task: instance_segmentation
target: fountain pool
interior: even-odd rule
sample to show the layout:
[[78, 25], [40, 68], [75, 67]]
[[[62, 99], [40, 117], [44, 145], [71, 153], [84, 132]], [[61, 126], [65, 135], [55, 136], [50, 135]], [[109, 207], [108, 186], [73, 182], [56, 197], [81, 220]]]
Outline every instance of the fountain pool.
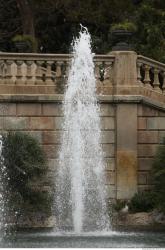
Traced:
[[43, 248], [41, 247], [51, 248], [55, 247], [60, 248], [82, 248], [80, 247], [87, 248], [92, 248], [90, 247], [97, 248], [114, 248], [118, 247], [127, 248], [132, 248], [136, 247], [141, 248], [146, 248], [150, 247], [154, 248], [158, 247], [163, 248], [165, 245], [165, 232], [114, 232], [101, 234], [93, 233], [84, 233], [80, 235], [62, 233], [60, 234], [56, 234], [53, 232], [39, 232], [30, 230], [29, 232], [25, 232], [17, 233], [14, 239], [7, 238], [0, 242], [0, 247], [14, 247], [19, 248], [32, 247]]

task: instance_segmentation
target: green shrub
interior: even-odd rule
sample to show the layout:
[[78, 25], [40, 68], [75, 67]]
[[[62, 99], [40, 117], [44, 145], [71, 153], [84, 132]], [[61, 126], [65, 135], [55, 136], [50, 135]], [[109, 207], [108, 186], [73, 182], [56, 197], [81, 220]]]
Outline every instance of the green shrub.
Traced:
[[37, 45], [37, 40], [33, 37], [29, 35], [18, 35], [14, 36], [12, 40], [14, 43], [19, 42], [25, 42], [27, 45], [29, 51], [27, 52], [35, 52], [37, 51], [38, 43]]
[[150, 211], [154, 208], [155, 204], [155, 201], [154, 196], [152, 192], [139, 192], [134, 195], [130, 201], [129, 206], [129, 211], [132, 212], [146, 212]]
[[46, 158], [43, 151], [41, 147], [35, 139], [31, 136], [27, 134], [18, 132], [14, 133], [9, 133], [3, 136], [3, 147], [2, 154], [4, 158], [4, 166], [6, 167], [8, 182], [7, 180], [9, 192], [11, 196], [9, 199], [9, 203], [11, 206], [15, 206], [15, 210], [28, 210], [29, 209], [34, 211], [38, 210], [47, 212], [50, 208], [50, 199], [49, 195], [38, 188], [37, 190], [33, 187], [35, 183], [43, 178], [45, 173], [47, 169]]
[[123, 200], [117, 200], [113, 205], [113, 209], [118, 212], [123, 208], [124, 208], [127, 203], [127, 201]]
[[112, 25], [111, 27], [111, 31], [118, 30], [122, 29], [120, 30], [122, 30], [135, 32], [137, 28], [135, 24], [132, 22], [125, 20], [127, 21], [125, 21], [121, 23], [117, 23]]
[[156, 207], [160, 209], [161, 211], [165, 212], [165, 139], [164, 137], [162, 144], [159, 146], [155, 156], [153, 164], [151, 174], [152, 172], [152, 176], [154, 187], [153, 186], [154, 195], [156, 202]]

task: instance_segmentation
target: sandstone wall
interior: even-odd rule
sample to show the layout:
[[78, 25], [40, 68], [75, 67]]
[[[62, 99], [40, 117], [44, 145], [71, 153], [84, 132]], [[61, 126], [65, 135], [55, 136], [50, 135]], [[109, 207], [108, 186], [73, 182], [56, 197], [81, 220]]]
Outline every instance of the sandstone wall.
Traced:
[[147, 190], [151, 188], [152, 182], [151, 178], [150, 177], [150, 172], [153, 161], [153, 158], [155, 154], [159, 144], [163, 143], [162, 142], [163, 137], [165, 137], [165, 112], [162, 111], [158, 109], [144, 105], [138, 105], [138, 190]]
[[[148, 104], [144, 104], [136, 99], [133, 103], [132, 98], [130, 102], [119, 99], [117, 101], [107, 96], [106, 100], [101, 101], [101, 106], [102, 142], [102, 146], [105, 154], [106, 172], [106, 186], [108, 190], [108, 196], [112, 199], [130, 199], [137, 190], [146, 190], [150, 188], [152, 184], [150, 176], [150, 171], [154, 155], [159, 144], [165, 136], [165, 112], [162, 108], [156, 107], [155, 108]], [[46, 191], [52, 192], [52, 185], [55, 171], [58, 167], [57, 157], [60, 144], [60, 138], [62, 130], [63, 114], [61, 100], [63, 99], [54, 98], [54, 100], [49, 100], [52, 98], [47, 98], [40, 100], [34, 99], [30, 101], [19, 97], [17, 100], [1, 100], [0, 109], [0, 131], [20, 131], [29, 133], [36, 138], [43, 147], [47, 156], [49, 164], [49, 170], [45, 180], [36, 184]]]
[[[48, 102], [24, 103], [15, 102], [11, 103], [0, 103], [0, 128], [2, 132], [9, 131], [19, 131], [28, 133], [35, 137], [42, 146], [45, 152], [48, 159], [49, 170], [45, 180], [36, 185], [40, 185], [43, 190], [50, 192], [52, 191], [55, 171], [58, 167], [58, 162], [57, 160], [60, 143], [60, 138], [62, 130], [63, 117], [62, 106], [61, 102]], [[115, 114], [113, 105], [105, 104], [101, 104], [101, 114], [102, 144], [103, 149], [105, 154], [106, 174], [106, 185], [108, 190], [108, 194], [111, 198], [115, 198], [115, 157], [114, 159], [115, 151], [115, 123], [114, 118]]]

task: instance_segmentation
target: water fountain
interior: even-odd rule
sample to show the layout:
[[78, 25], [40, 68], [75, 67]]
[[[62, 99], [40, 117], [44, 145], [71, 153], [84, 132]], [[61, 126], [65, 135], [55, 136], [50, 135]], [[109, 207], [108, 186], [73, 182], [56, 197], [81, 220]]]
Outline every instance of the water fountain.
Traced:
[[[3, 247], [59, 247], [125, 247], [164, 247], [165, 243], [164, 233], [154, 232], [121, 232], [111, 231], [111, 227], [106, 205], [106, 196], [104, 174], [104, 157], [101, 146], [101, 134], [99, 112], [99, 107], [96, 96], [96, 83], [94, 73], [93, 55], [91, 52], [90, 35], [86, 29], [82, 28], [78, 38], [73, 42], [73, 57], [69, 73], [68, 84], [64, 98], [63, 108], [64, 112], [64, 119], [62, 139], [62, 143], [59, 152], [59, 165], [55, 182], [56, 186], [55, 195], [55, 215], [57, 219], [56, 230], [48, 231], [43, 230], [26, 232], [22, 231], [17, 233], [13, 241], [9, 239], [5, 241], [0, 241], [0, 246]], [[4, 200], [4, 191], [2, 183], [2, 178], [5, 173], [5, 169], [2, 156], [2, 137], [0, 137], [0, 161], [1, 165], [0, 182], [0, 230], [4, 228], [2, 213], [6, 210]]]
[[103, 153], [101, 145], [101, 128], [99, 114], [99, 106], [97, 102], [96, 91], [96, 82], [94, 74], [94, 70], [93, 55], [91, 51], [91, 38], [86, 28], [82, 27], [78, 38], [73, 41], [73, 58], [72, 60], [68, 78], [68, 85], [65, 93], [63, 106], [64, 112], [64, 123], [63, 128], [62, 143], [59, 154], [59, 168], [57, 173], [56, 184], [55, 205], [57, 210], [56, 215], [58, 223], [58, 230], [64, 230], [72, 231], [77, 234], [84, 232], [95, 231], [108, 231], [110, 228], [109, 218], [106, 205], [106, 198], [104, 174], [104, 162]]

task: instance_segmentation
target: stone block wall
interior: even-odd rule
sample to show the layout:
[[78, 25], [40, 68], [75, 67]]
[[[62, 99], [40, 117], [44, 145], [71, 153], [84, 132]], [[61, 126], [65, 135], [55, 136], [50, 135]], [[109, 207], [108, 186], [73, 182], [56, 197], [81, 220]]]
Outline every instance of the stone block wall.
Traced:
[[115, 123], [115, 106], [112, 104], [106, 103], [102, 103], [100, 106], [101, 125], [101, 129], [102, 139], [101, 139], [103, 151], [104, 151], [105, 162], [106, 170], [106, 185], [108, 198], [112, 199], [116, 198], [116, 187], [115, 189], [116, 183], [116, 179], [115, 160], [115, 146], [116, 142]]
[[[150, 172], [154, 156], [158, 145], [162, 142], [162, 138], [165, 137], [165, 113], [163, 109], [155, 108], [148, 104], [138, 103], [125, 101], [119, 100], [116, 102], [113, 100], [101, 100], [100, 106], [102, 145], [105, 157], [106, 173], [106, 187], [108, 191], [108, 198], [115, 199], [130, 199], [137, 190], [146, 190], [150, 189], [152, 184], [150, 176]], [[43, 100], [23, 101], [15, 100], [1, 101], [0, 106], [0, 131], [20, 131], [28, 133], [35, 137], [43, 147], [48, 159], [49, 170], [45, 179], [37, 184], [46, 191], [51, 192], [53, 187], [51, 183], [53, 183], [55, 171], [58, 167], [58, 152], [60, 144], [60, 138], [62, 130], [63, 116], [61, 100], [57, 99], [51, 100], [48, 98]]]
[[159, 110], [159, 109], [139, 104], [138, 107], [138, 190], [140, 191], [144, 190], [148, 190], [150, 189], [152, 185], [152, 181], [150, 176], [150, 172], [152, 165], [154, 156], [158, 147], [162, 141], [163, 137], [165, 137], [165, 112]]
[[[26, 102], [14, 102], [10, 103], [0, 103], [0, 130], [4, 132], [7, 131], [17, 131], [24, 132], [30, 134], [35, 138], [36, 138], [44, 150], [48, 159], [48, 165], [49, 169], [45, 180], [38, 183], [41, 188], [46, 191], [51, 192], [53, 188], [52, 185], [54, 181], [54, 177], [55, 171], [58, 167], [58, 152], [60, 144], [60, 139], [62, 131], [63, 117], [62, 105], [61, 102], [32, 102], [34, 103]], [[108, 190], [108, 197], [115, 198], [115, 131], [115, 123], [114, 118], [115, 114], [113, 105], [102, 103], [100, 107], [101, 125], [101, 141], [105, 156], [106, 174], [106, 186]]]

